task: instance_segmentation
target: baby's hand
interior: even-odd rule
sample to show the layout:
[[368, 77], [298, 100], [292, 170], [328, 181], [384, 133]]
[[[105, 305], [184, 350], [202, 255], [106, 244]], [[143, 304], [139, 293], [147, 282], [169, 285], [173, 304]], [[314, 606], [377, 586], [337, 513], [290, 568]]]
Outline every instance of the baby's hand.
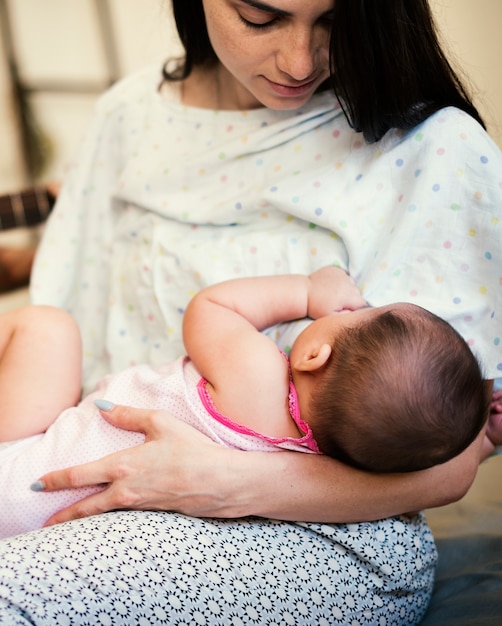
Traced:
[[490, 412], [486, 427], [485, 435], [481, 455], [481, 460], [485, 459], [493, 453], [496, 448], [502, 446], [502, 388], [494, 392], [492, 396], [492, 400], [490, 404]]
[[490, 407], [490, 412], [493, 413], [497, 413], [502, 414], [502, 388], [497, 390], [493, 391], [492, 399]]
[[502, 445], [502, 389], [497, 389], [492, 396], [492, 401], [490, 405], [490, 413], [487, 428], [487, 435], [496, 447]]
[[366, 302], [353, 280], [343, 269], [332, 266], [326, 266], [309, 275], [310, 283], [308, 302], [308, 316], [314, 319], [338, 312], [355, 310], [367, 306]]

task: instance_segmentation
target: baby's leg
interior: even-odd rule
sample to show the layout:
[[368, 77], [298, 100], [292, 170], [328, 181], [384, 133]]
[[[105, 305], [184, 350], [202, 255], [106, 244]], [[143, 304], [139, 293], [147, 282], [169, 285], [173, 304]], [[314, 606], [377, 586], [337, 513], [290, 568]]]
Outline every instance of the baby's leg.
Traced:
[[70, 315], [59, 309], [43, 306], [29, 306], [0, 315], [0, 442], [18, 439], [45, 431], [63, 409], [73, 406], [79, 399], [81, 387], [81, 340], [77, 324]]

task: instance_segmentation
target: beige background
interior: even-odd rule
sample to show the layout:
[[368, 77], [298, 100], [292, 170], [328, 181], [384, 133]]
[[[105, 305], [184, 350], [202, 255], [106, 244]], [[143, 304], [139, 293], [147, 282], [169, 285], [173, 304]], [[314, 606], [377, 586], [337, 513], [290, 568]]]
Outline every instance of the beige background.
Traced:
[[502, 148], [502, 73], [501, 69], [502, 53], [502, 0], [433, 0], [431, 4], [448, 50], [456, 68], [460, 67], [467, 78], [476, 102], [488, 126], [489, 132]]

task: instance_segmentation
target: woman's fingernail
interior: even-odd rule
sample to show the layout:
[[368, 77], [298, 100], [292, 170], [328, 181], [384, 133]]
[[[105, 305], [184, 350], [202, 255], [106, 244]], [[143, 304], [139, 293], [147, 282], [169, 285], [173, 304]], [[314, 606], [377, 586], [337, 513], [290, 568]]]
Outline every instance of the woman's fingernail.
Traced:
[[36, 481], [30, 485], [30, 489], [35, 492], [44, 491], [45, 489], [45, 485], [43, 481], [38, 480]]
[[110, 411], [111, 410], [115, 407], [114, 403], [108, 400], [100, 399], [98, 399], [94, 401], [94, 402], [98, 409], [102, 410], [106, 412]]

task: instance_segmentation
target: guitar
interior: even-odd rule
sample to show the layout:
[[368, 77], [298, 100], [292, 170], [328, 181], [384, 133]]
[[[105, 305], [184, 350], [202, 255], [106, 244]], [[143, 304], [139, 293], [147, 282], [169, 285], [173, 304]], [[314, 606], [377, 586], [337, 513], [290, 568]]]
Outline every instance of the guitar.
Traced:
[[0, 231], [21, 227], [28, 227], [38, 225], [45, 221], [55, 204], [56, 198], [46, 187], [33, 187], [18, 193], [1, 195], [0, 198]]

